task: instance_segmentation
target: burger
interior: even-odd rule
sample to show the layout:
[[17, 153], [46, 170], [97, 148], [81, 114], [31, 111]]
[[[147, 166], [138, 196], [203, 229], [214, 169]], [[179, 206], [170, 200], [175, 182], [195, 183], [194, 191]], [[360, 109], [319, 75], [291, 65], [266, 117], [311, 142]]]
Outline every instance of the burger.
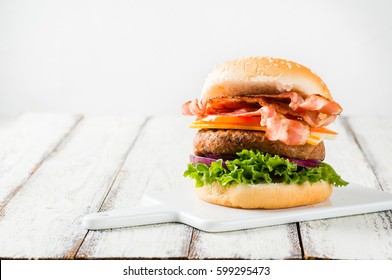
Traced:
[[326, 85], [319, 77], [306, 67], [294, 62], [282, 59], [267, 57], [250, 57], [228, 61], [215, 67], [206, 78], [200, 99], [186, 102], [182, 107], [183, 114], [197, 117], [190, 127], [198, 130], [195, 135], [193, 144], [194, 154], [190, 154], [190, 162], [184, 176], [194, 179], [196, 184], [196, 193], [201, 199], [214, 204], [238, 208], [261, 209], [277, 209], [314, 204], [324, 201], [330, 197], [334, 187], [348, 185], [331, 166], [324, 162], [325, 154], [324, 140], [336, 138], [337, 133], [327, 128], [342, 111], [341, 107], [332, 97]]

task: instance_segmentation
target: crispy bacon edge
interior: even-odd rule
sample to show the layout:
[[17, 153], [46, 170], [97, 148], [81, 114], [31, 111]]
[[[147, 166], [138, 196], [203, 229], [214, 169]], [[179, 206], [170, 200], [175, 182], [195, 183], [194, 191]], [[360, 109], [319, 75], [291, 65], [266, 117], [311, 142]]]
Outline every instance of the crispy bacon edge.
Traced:
[[318, 94], [308, 95], [304, 101], [301, 95], [295, 92], [280, 93], [282, 94], [272, 95], [262, 94], [249, 96], [214, 98], [199, 101], [195, 100], [186, 102], [182, 107], [182, 111], [184, 115], [192, 115], [200, 117], [211, 115], [242, 116], [242, 117], [261, 116], [261, 125], [266, 127], [266, 137], [272, 141], [278, 140], [288, 145], [301, 145], [305, 144], [310, 134], [310, 127], [316, 127], [325, 126], [333, 122], [342, 111], [342, 109], [338, 103]]

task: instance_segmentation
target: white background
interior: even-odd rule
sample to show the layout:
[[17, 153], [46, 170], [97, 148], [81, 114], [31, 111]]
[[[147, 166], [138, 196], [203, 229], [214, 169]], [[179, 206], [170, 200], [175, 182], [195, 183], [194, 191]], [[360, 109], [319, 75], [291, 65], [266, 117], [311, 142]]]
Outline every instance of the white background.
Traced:
[[324, 79], [336, 100], [342, 104], [347, 115], [367, 114], [391, 115], [392, 51], [392, 1], [259, 1], [244, 0], [238, 1], [184, 1], [176, 0], [124, 1], [70, 0], [66, 1], [44, 0], [0, 0], [0, 116], [14, 116], [25, 111], [45, 111], [76, 112], [94, 115], [121, 114], [180, 114], [180, 105], [187, 100], [198, 97], [204, 78], [214, 65], [229, 59], [247, 56], [270, 56], [281, 57], [296, 61], [309, 67]]

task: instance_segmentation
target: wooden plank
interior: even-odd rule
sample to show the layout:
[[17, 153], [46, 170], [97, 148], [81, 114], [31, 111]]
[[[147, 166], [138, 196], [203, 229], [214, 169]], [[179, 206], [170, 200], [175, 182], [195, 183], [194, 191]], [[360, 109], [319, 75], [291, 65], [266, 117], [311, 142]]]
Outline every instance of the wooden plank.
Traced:
[[0, 258], [72, 258], [75, 254], [87, 232], [81, 225], [82, 216], [90, 212], [97, 211], [111, 186], [128, 152], [136, 137], [145, 118], [107, 118], [85, 119], [74, 129], [72, 133], [41, 166], [0, 213], [0, 240], [7, 240], [0, 243]]
[[355, 133], [356, 139], [375, 173], [384, 191], [392, 192], [392, 117], [370, 117], [356, 117], [349, 118], [349, 123]]
[[[392, 228], [391, 211], [371, 214], [361, 215], [339, 218], [314, 221], [300, 223], [300, 231], [302, 239], [304, 254], [306, 258], [351, 259], [388, 259], [392, 258]], [[327, 160], [347, 181], [354, 182], [376, 189], [380, 189], [379, 183], [376, 177], [351, 132], [351, 128], [347, 123], [338, 121], [335, 128], [341, 133], [335, 142], [327, 143]], [[362, 135], [367, 139], [368, 128], [367, 123], [360, 119], [350, 119], [350, 124], [355, 122], [354, 130], [356, 135]], [[371, 123], [374, 127], [375, 132], [382, 129], [382, 124], [375, 119], [370, 119]], [[383, 150], [384, 154], [379, 154], [380, 158], [384, 158], [391, 154], [392, 149], [388, 148]], [[387, 143], [378, 142], [379, 147], [388, 147]], [[385, 134], [392, 135], [391, 131], [387, 132], [384, 130]], [[377, 144], [373, 147], [377, 150]], [[366, 126], [366, 130], [362, 129]], [[369, 144], [368, 140], [365, 144]]]
[[190, 251], [189, 258], [194, 259], [298, 259], [302, 257], [299, 243], [297, 227], [295, 223], [283, 225], [245, 230], [221, 233], [208, 233], [195, 230]]
[[0, 131], [0, 209], [4, 207], [9, 200], [10, 200], [42, 162], [57, 146], [67, 135], [81, 118], [80, 116], [65, 114], [26, 113], [14, 120], [7, 120], [3, 122]]
[[[188, 187], [192, 188], [192, 182], [182, 176], [184, 170], [189, 159], [189, 154], [192, 148], [193, 131], [188, 129], [191, 119], [180, 117], [158, 117], [150, 119], [138, 138], [118, 176], [101, 210], [137, 206], [141, 204], [141, 197], [146, 192]], [[164, 224], [100, 231], [90, 231], [77, 254], [77, 258], [187, 258], [193, 228], [182, 224], [168, 223]]]

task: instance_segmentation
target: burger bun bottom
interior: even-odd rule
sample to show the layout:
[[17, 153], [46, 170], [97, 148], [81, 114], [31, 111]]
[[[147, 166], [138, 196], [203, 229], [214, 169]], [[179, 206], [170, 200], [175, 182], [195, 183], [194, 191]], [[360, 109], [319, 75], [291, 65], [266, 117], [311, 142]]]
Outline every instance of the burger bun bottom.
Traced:
[[197, 195], [203, 200], [211, 203], [236, 208], [259, 209], [274, 209], [285, 208], [308, 205], [319, 203], [324, 201], [330, 197], [333, 191], [333, 186], [325, 181], [313, 183], [306, 182], [300, 185], [294, 184], [284, 184], [278, 183], [268, 184], [248, 185], [240, 184], [224, 187], [216, 183], [198, 188], [196, 188]]

